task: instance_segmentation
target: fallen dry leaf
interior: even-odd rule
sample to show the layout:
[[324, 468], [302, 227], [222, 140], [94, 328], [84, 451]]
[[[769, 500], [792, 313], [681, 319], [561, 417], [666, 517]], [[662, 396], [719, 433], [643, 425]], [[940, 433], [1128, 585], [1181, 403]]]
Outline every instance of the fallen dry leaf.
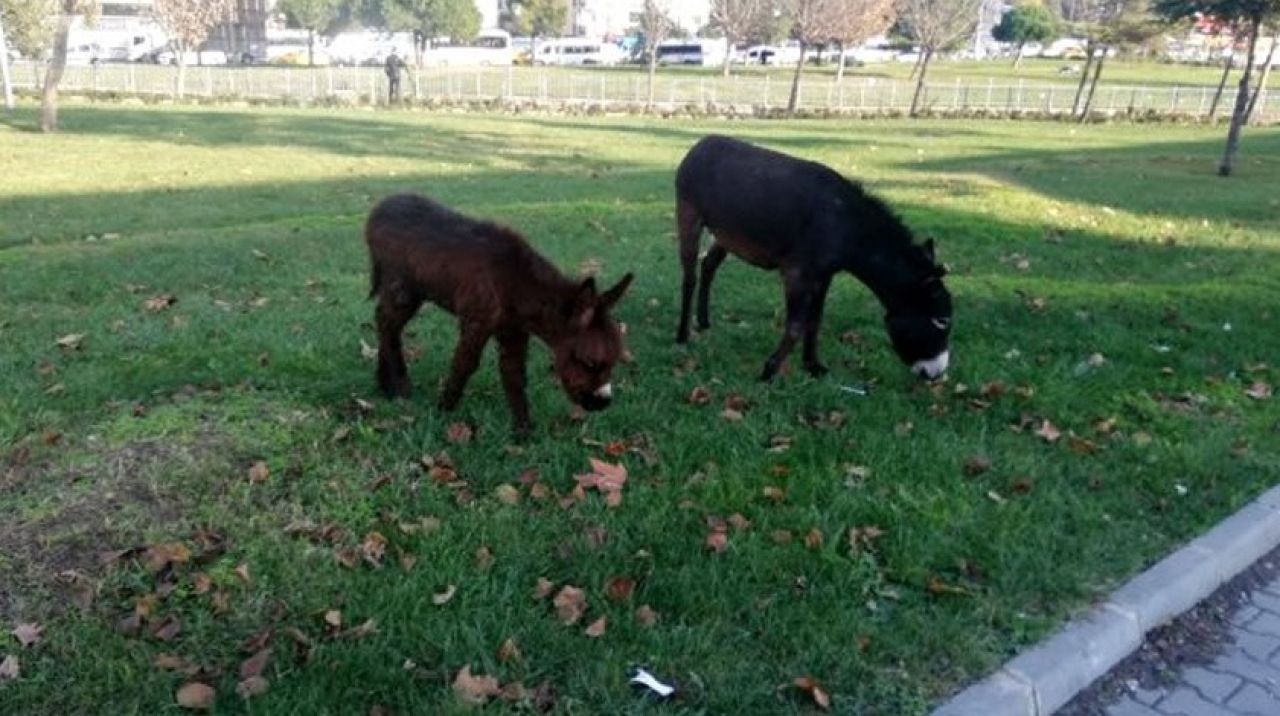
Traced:
[[477, 566], [481, 569], [487, 568], [493, 562], [493, 555], [491, 549], [487, 546], [482, 545], [476, 549], [473, 556]]
[[376, 568], [380, 568], [386, 552], [387, 540], [379, 531], [371, 531], [364, 539], [361, 545], [361, 552], [364, 560]]
[[455, 422], [447, 426], [446, 431], [446, 438], [450, 443], [457, 444], [465, 444], [471, 441], [474, 433], [473, 428], [465, 423]]
[[242, 563], [234, 568], [233, 572], [237, 578], [238, 578], [246, 585], [250, 585], [252, 582], [249, 570], [247, 563]]
[[166, 642], [170, 641], [176, 637], [181, 631], [181, 623], [177, 616], [172, 614], [167, 616], [151, 628], [151, 635], [158, 640]]
[[815, 527], [806, 534], [804, 540], [806, 547], [812, 550], [821, 548], [824, 542], [824, 536], [821, 530]]
[[441, 606], [449, 602], [454, 596], [457, 590], [457, 585], [449, 584], [444, 591], [432, 594], [432, 603], [437, 606]]
[[706, 536], [705, 541], [706, 548], [715, 553], [723, 552], [727, 547], [727, 534], [723, 531], [713, 531]]
[[327, 610], [323, 617], [325, 624], [332, 629], [337, 629], [341, 627], [343, 621], [341, 613], [337, 610]]
[[554, 589], [554, 583], [544, 577], [540, 577], [537, 581], [532, 595], [535, 600], [541, 600], [549, 596]]
[[1067, 444], [1069, 450], [1074, 453], [1080, 455], [1087, 455], [1095, 453], [1098, 448], [1097, 444], [1087, 439], [1072, 434], [1069, 436]]
[[981, 474], [989, 470], [992, 466], [992, 461], [988, 458], [984, 456], [974, 456], [967, 459], [964, 464], [962, 469], [964, 474], [969, 477], [973, 477]]
[[586, 606], [585, 593], [580, 589], [566, 584], [553, 599], [553, 604], [557, 611], [557, 616], [564, 625], [573, 625], [583, 616]]
[[346, 630], [335, 635], [335, 638], [355, 639], [364, 637], [377, 631], [375, 619], [369, 619], [359, 625]]
[[194, 710], [207, 710], [211, 708], [216, 698], [216, 693], [213, 688], [205, 684], [197, 682], [192, 682], [184, 685], [176, 691], [176, 700], [178, 705], [184, 708]]
[[606, 631], [606, 616], [601, 616], [600, 618], [593, 622], [584, 630], [584, 634], [591, 638], [598, 638], [604, 635]]
[[720, 417], [726, 421], [731, 422], [737, 422], [743, 419], [743, 413], [732, 408], [726, 408], [720, 412]]
[[143, 309], [149, 312], [159, 312], [168, 308], [177, 302], [177, 298], [170, 294], [158, 294], [143, 301]]
[[654, 611], [648, 604], [644, 604], [636, 609], [634, 615], [635, 622], [642, 627], [652, 627], [657, 623], [659, 616], [658, 612]]
[[191, 576], [193, 592], [198, 595], [202, 595], [206, 593], [212, 588], [213, 584], [211, 577], [207, 574], [203, 572], [197, 572]]
[[239, 675], [242, 680], [260, 676], [264, 670], [272, 653], [272, 648], [263, 648], [241, 664], [239, 670]]
[[12, 655], [7, 655], [0, 662], [0, 683], [9, 680], [15, 680], [19, 678], [21, 673], [20, 664], [18, 658]]
[[24, 623], [19, 625], [10, 632], [19, 642], [24, 647], [28, 647], [39, 642], [42, 635], [43, 627], [36, 623]]
[[830, 697], [822, 687], [818, 681], [809, 676], [795, 678], [792, 685], [809, 696], [820, 709], [829, 710], [830, 706]]
[[1020, 477], [1011, 482], [1008, 490], [1012, 494], [1029, 494], [1034, 488], [1034, 483], [1029, 477]]
[[1049, 420], [1045, 419], [1034, 433], [1039, 436], [1049, 443], [1055, 443], [1061, 436], [1061, 431], [1052, 424]]
[[592, 467], [592, 472], [576, 476], [577, 486], [583, 490], [594, 488], [605, 496], [606, 505], [610, 507], [617, 507], [621, 502], [622, 489], [627, 480], [628, 474], [625, 466], [621, 464], [611, 464], [592, 457], [589, 461]]
[[269, 469], [265, 462], [257, 461], [248, 469], [248, 478], [251, 483], [261, 483], [267, 480], [269, 476]]
[[521, 659], [521, 654], [513, 638], [506, 638], [496, 651], [496, 658], [501, 663], [509, 663]]
[[635, 582], [631, 578], [623, 576], [615, 576], [608, 579], [605, 585], [605, 594], [608, 599], [615, 602], [620, 602], [625, 601], [630, 598], [634, 590]]
[[1268, 383], [1262, 382], [1254, 382], [1244, 391], [1245, 395], [1256, 400], [1263, 400], [1272, 397], [1272, 388]]
[[239, 682], [236, 687], [236, 693], [244, 699], [249, 699], [260, 695], [266, 692], [269, 687], [269, 682], [266, 678], [259, 676], [252, 676]]
[[791, 542], [793, 538], [792, 533], [788, 530], [779, 529], [771, 531], [770, 536], [771, 540], [777, 544], [787, 544]]
[[465, 704], [483, 705], [492, 697], [497, 696], [502, 692], [497, 679], [491, 676], [477, 676], [472, 674], [469, 663], [458, 672], [453, 683], [453, 689], [456, 697]]
[[605, 446], [604, 451], [606, 455], [616, 458], [625, 455], [629, 448], [629, 444], [624, 440], [611, 441]]
[[965, 588], [948, 584], [939, 577], [935, 576], [930, 578], [926, 586], [928, 592], [935, 595], [963, 595], [969, 593]]
[[148, 547], [145, 554], [145, 562], [149, 571], [157, 573], [172, 565], [180, 565], [189, 561], [191, 557], [191, 550], [184, 543], [166, 543]]
[[67, 334], [57, 339], [56, 344], [61, 348], [68, 350], [79, 350], [82, 344], [85, 334]]
[[705, 405], [710, 403], [712, 399], [712, 395], [709, 389], [701, 385], [693, 388], [686, 397], [686, 401], [694, 405]]
[[762, 490], [762, 494], [767, 498], [775, 502], [781, 502], [785, 497], [785, 492], [780, 488], [771, 485], [767, 485]]
[[520, 494], [518, 489], [513, 485], [504, 483], [495, 488], [494, 495], [499, 502], [508, 505], [515, 505], [519, 503], [520, 499]]

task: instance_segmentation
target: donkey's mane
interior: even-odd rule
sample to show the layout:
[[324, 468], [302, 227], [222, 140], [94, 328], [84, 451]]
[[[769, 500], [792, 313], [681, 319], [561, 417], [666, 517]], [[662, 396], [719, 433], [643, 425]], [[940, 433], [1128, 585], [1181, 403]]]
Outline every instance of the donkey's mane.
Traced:
[[879, 197], [867, 191], [861, 182], [849, 179], [837, 173], [841, 180], [848, 206], [857, 207], [861, 210], [861, 220], [874, 224], [876, 237], [887, 244], [906, 247], [914, 244], [913, 235], [898, 215]]

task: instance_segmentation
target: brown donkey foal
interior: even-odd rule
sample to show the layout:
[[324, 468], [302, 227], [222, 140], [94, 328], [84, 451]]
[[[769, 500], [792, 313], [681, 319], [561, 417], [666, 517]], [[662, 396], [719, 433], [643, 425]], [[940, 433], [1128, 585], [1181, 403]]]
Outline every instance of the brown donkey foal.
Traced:
[[587, 410], [601, 410], [611, 402], [610, 372], [625, 351], [621, 331], [608, 312], [632, 283], [632, 273], [604, 293], [598, 293], [593, 277], [577, 282], [566, 277], [509, 228], [467, 218], [423, 196], [401, 193], [384, 199], [371, 212], [364, 229], [373, 269], [371, 297], [377, 297], [376, 316], [379, 344], [377, 379], [387, 397], [408, 397], [411, 386], [402, 352], [401, 331], [426, 300], [457, 316], [460, 333], [449, 374], [438, 399], [443, 410], [455, 408], [490, 336], [498, 341], [500, 375], [517, 434], [527, 433], [531, 426], [525, 390], [528, 341], [531, 334], [545, 341], [554, 355], [554, 368], [569, 399]]

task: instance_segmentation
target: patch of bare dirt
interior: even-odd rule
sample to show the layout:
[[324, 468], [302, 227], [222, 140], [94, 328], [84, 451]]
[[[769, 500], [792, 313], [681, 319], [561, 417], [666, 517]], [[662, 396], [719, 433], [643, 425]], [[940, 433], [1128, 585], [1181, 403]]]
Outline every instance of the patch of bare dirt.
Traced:
[[178, 524], [184, 512], [182, 496], [171, 486], [171, 477], [206, 463], [222, 454], [217, 437], [205, 435], [185, 445], [159, 439], [139, 440], [85, 455], [82, 451], [71, 464], [50, 459], [36, 459], [23, 447], [16, 448], [0, 469], [0, 505], [9, 503], [11, 512], [0, 519], [0, 623], [47, 616], [70, 607], [89, 608], [104, 566], [101, 554], [136, 546], [146, 526]]

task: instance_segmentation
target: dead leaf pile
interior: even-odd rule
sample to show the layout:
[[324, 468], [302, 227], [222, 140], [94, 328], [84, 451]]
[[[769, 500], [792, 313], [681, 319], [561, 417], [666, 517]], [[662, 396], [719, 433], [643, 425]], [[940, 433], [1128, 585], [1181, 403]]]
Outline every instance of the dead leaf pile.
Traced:
[[606, 505], [612, 508], [619, 506], [622, 500], [622, 490], [627, 480], [627, 470], [623, 464], [612, 464], [593, 458], [588, 458], [593, 471], [575, 477], [579, 487], [583, 490], [595, 489], [605, 496]]

